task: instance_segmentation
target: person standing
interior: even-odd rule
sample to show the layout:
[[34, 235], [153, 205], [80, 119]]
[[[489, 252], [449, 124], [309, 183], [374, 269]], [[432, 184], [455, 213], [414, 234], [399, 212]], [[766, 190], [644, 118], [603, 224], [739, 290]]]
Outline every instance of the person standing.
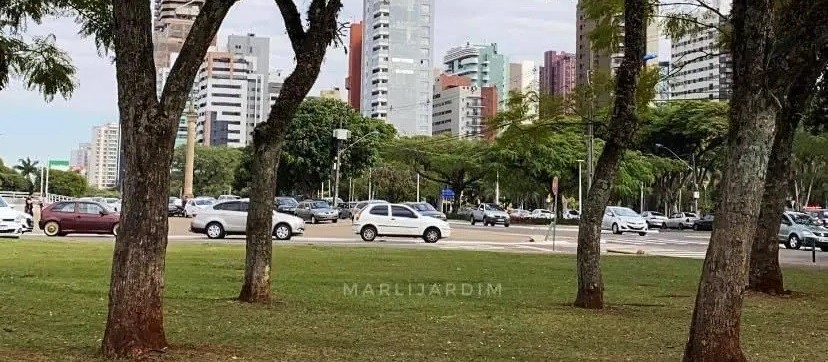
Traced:
[[31, 216], [33, 216], [33, 209], [34, 203], [33, 194], [31, 193], [26, 197], [25, 202], [24, 212], [30, 215]]

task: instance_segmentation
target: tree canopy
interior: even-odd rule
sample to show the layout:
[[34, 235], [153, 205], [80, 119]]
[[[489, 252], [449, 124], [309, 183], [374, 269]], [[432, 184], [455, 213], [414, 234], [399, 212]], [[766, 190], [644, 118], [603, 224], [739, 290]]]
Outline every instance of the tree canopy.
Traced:
[[[193, 180], [193, 190], [196, 195], [216, 196], [230, 192], [232, 188], [236, 170], [241, 162], [243, 155], [242, 150], [228, 147], [212, 147], [196, 145], [195, 150]], [[171, 195], [179, 196], [182, 191], [186, 146], [177, 147], [173, 157], [172, 170]]]

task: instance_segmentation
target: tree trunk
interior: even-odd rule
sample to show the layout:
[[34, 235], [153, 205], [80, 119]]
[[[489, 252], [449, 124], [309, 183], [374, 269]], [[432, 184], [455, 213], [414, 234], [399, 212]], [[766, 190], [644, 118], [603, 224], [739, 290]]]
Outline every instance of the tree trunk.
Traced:
[[273, 201], [276, 196], [277, 169], [281, 152], [281, 144], [273, 145], [264, 143], [253, 146], [253, 161], [251, 173], [251, 195], [257, 195], [250, 200], [247, 222], [246, 264], [244, 282], [238, 300], [251, 303], [267, 303], [271, 301], [270, 272], [272, 260], [272, 223]]
[[756, 207], [760, 202], [763, 194], [765, 173], [775, 128], [774, 120], [777, 110], [764, 81], [768, 75], [765, 58], [771, 41], [771, 7], [768, 0], [734, 0], [732, 13], [733, 35], [731, 54], [733, 54], [734, 73], [726, 163], [723, 180], [720, 186], [722, 197], [716, 209], [716, 226], [712, 234], [703, 268], [690, 327], [689, 338], [685, 348], [683, 361], [746, 361], [740, 346], [740, 322], [743, 293], [746, 285], [746, 265], [748, 253], [755, 233], [759, 211]]
[[624, 0], [625, 33], [624, 38], [624, 58], [617, 72], [614, 107], [609, 124], [610, 136], [600, 156], [594, 172], [592, 186], [588, 191], [578, 235], [577, 262], [578, 289], [574, 305], [581, 308], [598, 309], [603, 308], [603, 284], [600, 263], [600, 232], [602, 218], [616, 180], [621, 160], [626, 150], [632, 144], [640, 126], [635, 112], [636, 106], [636, 92], [642, 67], [645, 50], [647, 0]]

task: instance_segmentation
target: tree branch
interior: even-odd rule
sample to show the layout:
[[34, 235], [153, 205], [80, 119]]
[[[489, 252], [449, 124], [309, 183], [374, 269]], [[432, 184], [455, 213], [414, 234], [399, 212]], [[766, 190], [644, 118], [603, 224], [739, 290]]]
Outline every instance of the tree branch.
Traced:
[[[306, 37], [306, 33], [302, 24], [301, 16], [293, 0], [275, 0], [285, 23], [286, 31], [291, 42], [294, 53], [299, 54]], [[317, 2], [322, 0], [316, 0], [310, 5], [312, 10], [316, 4], [318, 6]]]
[[187, 37], [165, 84], [160, 101], [163, 112], [179, 116], [171, 117], [177, 122], [191, 90], [195, 76], [204, 59], [205, 54], [230, 8], [235, 4], [237, 0], [208, 0], [200, 11]]

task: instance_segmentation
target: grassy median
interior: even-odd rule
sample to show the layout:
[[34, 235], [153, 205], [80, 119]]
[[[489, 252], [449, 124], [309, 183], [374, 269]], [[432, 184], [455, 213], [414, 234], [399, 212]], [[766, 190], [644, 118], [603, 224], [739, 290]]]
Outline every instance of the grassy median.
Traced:
[[[575, 289], [574, 256], [524, 255], [506, 253], [294, 246], [277, 246], [274, 262], [274, 293], [280, 301], [265, 307], [234, 302], [243, 273], [243, 247], [239, 245], [199, 244], [172, 244], [168, 250], [165, 308], [167, 337], [172, 345], [164, 360], [224, 361], [229, 360], [358, 361], [454, 361], [510, 360], [529, 361], [678, 361], [683, 349], [701, 264], [696, 260], [617, 256], [603, 258], [608, 308], [600, 312], [570, 308]], [[0, 240], [0, 360], [29, 361], [94, 361], [105, 321], [111, 244], [104, 242], [84, 243]], [[785, 274], [787, 285], [799, 293], [787, 298], [748, 297], [743, 314], [743, 345], [751, 361], [825, 360], [828, 330], [828, 279], [822, 270], [788, 269]]]

